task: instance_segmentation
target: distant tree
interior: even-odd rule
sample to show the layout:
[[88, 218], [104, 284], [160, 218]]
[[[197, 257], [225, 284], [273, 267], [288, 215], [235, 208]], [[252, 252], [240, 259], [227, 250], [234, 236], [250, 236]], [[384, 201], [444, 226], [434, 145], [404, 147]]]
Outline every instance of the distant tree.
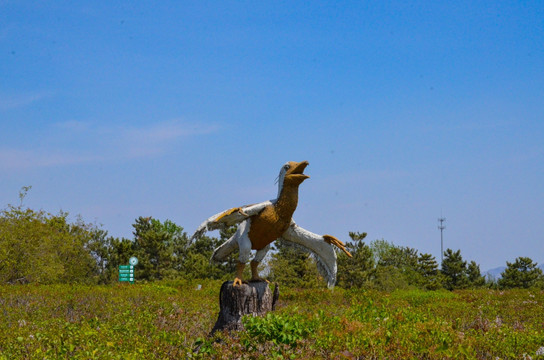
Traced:
[[91, 239], [91, 226], [82, 222], [70, 223], [67, 219], [69, 214], [64, 212], [54, 215], [41, 211], [36, 211], [23, 207], [23, 201], [30, 187], [24, 187], [19, 194], [20, 202], [19, 206], [10, 205], [4, 210], [0, 211], [0, 283], [39, 283], [96, 282], [98, 271], [97, 263], [87, 248]]
[[373, 253], [374, 258], [376, 261], [375, 272], [373, 281], [374, 287], [380, 290], [389, 291], [397, 289], [404, 289], [412, 287], [418, 287], [423, 281], [418, 271], [418, 251], [412, 248], [399, 246], [381, 239], [371, 242], [370, 247]]
[[517, 257], [514, 263], [507, 262], [507, 267], [501, 275], [501, 277], [498, 282], [499, 287], [507, 289], [510, 288], [528, 288], [539, 285], [543, 279], [543, 273], [541, 269], [537, 267], [538, 264], [533, 262], [529, 257]]
[[109, 259], [109, 250], [107, 244], [107, 231], [100, 229], [97, 228], [89, 230], [90, 238], [86, 245], [87, 250], [90, 252], [91, 256], [95, 259], [97, 267], [97, 272], [101, 282], [105, 282], [103, 277], [106, 272]]
[[365, 239], [367, 235], [367, 233], [365, 232], [349, 232], [348, 234], [352, 241], [357, 242]]
[[455, 253], [451, 249], [447, 249], [444, 253], [444, 259], [442, 263], [442, 267], [441, 271], [445, 278], [445, 286], [448, 290], [461, 289], [469, 287], [469, 282], [467, 274], [467, 265], [465, 260], [464, 262], [459, 249]]
[[436, 290], [442, 288], [443, 279], [442, 275], [439, 270], [437, 261], [433, 255], [425, 253], [427, 254], [420, 254], [418, 258], [417, 265], [417, 271], [421, 277], [420, 287], [429, 290]]
[[224, 262], [220, 264], [209, 262], [214, 250], [230, 238], [237, 230], [237, 226], [233, 226], [220, 231], [220, 238], [210, 237], [204, 236], [196, 240], [187, 247], [185, 260], [182, 265], [182, 276], [186, 278], [207, 278], [220, 279], [233, 278], [235, 272], [238, 259], [238, 250], [234, 251], [232, 255]]
[[[236, 270], [236, 266], [238, 262], [239, 253], [236, 249], [231, 256], [227, 260], [227, 261], [222, 264], [215, 264], [218, 270], [220, 278], [226, 276], [230, 278], [235, 274]], [[220, 230], [220, 237], [216, 247], [221, 245], [232, 237], [236, 232], [238, 228], [236, 225]], [[211, 258], [211, 252], [210, 255]]]
[[323, 287], [325, 283], [318, 271], [317, 266], [309, 253], [305, 251], [301, 248], [293, 245], [289, 242], [278, 239], [273, 244], [274, 253], [270, 262], [270, 279], [292, 287], [303, 288], [308, 288]]
[[344, 288], [359, 288], [367, 285], [373, 276], [374, 268], [374, 260], [372, 252], [369, 246], [364, 243], [363, 240], [367, 235], [366, 233], [350, 232], [349, 235], [352, 241], [347, 243], [346, 247], [353, 256], [350, 258], [342, 252], [338, 252], [337, 265], [337, 285]]
[[392, 250], [391, 249], [394, 245], [391, 243], [383, 239], [377, 239], [375, 240], [370, 242], [369, 246], [374, 260], [374, 264], [378, 264], [383, 259], [388, 257], [388, 253]]
[[[188, 243], [187, 235], [183, 232], [183, 228], [168, 220], [161, 222], [150, 217], [139, 217], [133, 225], [134, 242], [133, 249], [139, 260], [135, 273], [138, 279], [152, 280], [177, 277], [176, 267], [183, 261], [184, 255], [183, 251]], [[177, 255], [176, 250], [182, 252]]]
[[471, 261], [468, 265], [467, 270], [467, 274], [468, 278], [469, 286], [472, 287], [476, 288], [484, 286], [486, 282], [485, 277], [481, 275], [480, 267], [475, 261]]
[[134, 249], [134, 243], [132, 240], [124, 238], [106, 237], [105, 236], [99, 241], [100, 245], [98, 246], [104, 253], [103, 257], [105, 260], [105, 266], [100, 276], [100, 283], [108, 283], [118, 281], [118, 273], [119, 265], [129, 265], [129, 258], [137, 254]]
[[418, 251], [415, 249], [407, 247], [396, 246], [391, 244], [387, 251], [381, 254], [380, 258], [377, 264], [379, 266], [391, 266], [403, 270], [403, 272], [413, 270], [417, 268], [418, 258]]

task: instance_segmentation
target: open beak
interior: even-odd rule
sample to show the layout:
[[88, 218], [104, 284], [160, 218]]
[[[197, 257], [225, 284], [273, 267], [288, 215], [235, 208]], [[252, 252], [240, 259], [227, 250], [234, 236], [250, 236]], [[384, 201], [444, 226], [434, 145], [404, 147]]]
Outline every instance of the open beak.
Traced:
[[290, 170], [291, 175], [292, 174], [303, 174], [303, 172], [305, 169], [309, 164], [309, 162], [307, 161], [303, 161], [296, 164], [291, 172]]
[[301, 182], [308, 178], [309, 178], [309, 176], [303, 173], [305, 169], [309, 164], [309, 162], [307, 161], [303, 161], [294, 164], [288, 172], [287, 170], [286, 176], [295, 179], [299, 180]]

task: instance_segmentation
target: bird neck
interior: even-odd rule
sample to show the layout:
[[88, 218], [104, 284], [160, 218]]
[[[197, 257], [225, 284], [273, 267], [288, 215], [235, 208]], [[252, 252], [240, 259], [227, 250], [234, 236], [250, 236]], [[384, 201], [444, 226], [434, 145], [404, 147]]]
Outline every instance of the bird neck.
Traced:
[[293, 214], [296, 209], [298, 202], [298, 185], [285, 185], [284, 185], [275, 205], [274, 205], [278, 214], [282, 217], [286, 217], [291, 218]]

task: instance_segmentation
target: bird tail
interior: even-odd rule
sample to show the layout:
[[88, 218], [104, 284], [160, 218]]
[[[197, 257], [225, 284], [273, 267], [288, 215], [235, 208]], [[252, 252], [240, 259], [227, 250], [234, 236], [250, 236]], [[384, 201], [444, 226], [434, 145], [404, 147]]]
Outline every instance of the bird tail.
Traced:
[[227, 257], [235, 251], [238, 247], [238, 243], [235, 236], [233, 236], [230, 238], [225, 242], [217, 248], [214, 251], [212, 255], [211, 260], [215, 262], [221, 262], [226, 261]]

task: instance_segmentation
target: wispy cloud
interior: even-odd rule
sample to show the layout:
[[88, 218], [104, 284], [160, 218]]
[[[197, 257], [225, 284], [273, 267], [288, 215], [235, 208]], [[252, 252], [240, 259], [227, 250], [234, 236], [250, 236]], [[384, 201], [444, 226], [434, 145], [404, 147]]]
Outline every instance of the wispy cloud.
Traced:
[[49, 92], [38, 92], [34, 93], [15, 95], [0, 94], [0, 110], [3, 111], [26, 106], [30, 105], [45, 98], [50, 97], [52, 94]]
[[68, 152], [69, 151], [63, 152], [57, 150], [53, 152], [45, 152], [28, 150], [6, 149], [0, 149], [0, 169], [22, 169], [66, 165], [77, 164], [79, 163], [98, 160], [99, 158], [95, 156], [87, 156], [75, 154]]
[[140, 140], [148, 142], [160, 142], [173, 140], [179, 137], [202, 134], [206, 134], [217, 130], [219, 128], [215, 125], [187, 124], [180, 121], [176, 120], [172, 121], [163, 122], [140, 128], [126, 128], [121, 130], [132, 140]]
[[69, 121], [61, 122], [53, 124], [54, 127], [58, 129], [63, 130], [78, 132], [88, 131], [92, 129], [92, 125], [88, 122], [72, 120]]
[[92, 162], [117, 161], [145, 157], [156, 157], [164, 154], [171, 150], [173, 146], [187, 137], [212, 133], [220, 128], [216, 125], [191, 124], [176, 120], [155, 123], [143, 126], [121, 126], [117, 125], [105, 126], [96, 126], [89, 122], [71, 121], [53, 124], [43, 133], [51, 133], [51, 127], [55, 129], [55, 139], [51, 139], [50, 144], [35, 149], [0, 148], [0, 169], [24, 169], [44, 167], [71, 165]]
[[220, 128], [215, 125], [187, 124], [177, 120], [153, 124], [143, 127], [133, 127], [121, 128], [118, 133], [120, 141], [124, 143], [125, 155], [131, 157], [153, 156], [165, 152], [170, 145], [176, 142], [180, 139], [190, 136], [207, 134], [215, 131]]

